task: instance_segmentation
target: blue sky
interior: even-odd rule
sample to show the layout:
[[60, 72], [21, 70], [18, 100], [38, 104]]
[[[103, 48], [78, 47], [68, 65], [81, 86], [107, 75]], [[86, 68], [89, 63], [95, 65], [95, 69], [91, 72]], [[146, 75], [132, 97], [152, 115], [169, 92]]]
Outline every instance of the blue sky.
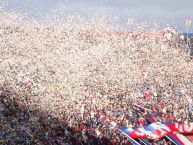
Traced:
[[[134, 17], [135, 21], [139, 23], [155, 21], [161, 25], [165, 26], [168, 24], [177, 27], [181, 31], [185, 31], [184, 24], [186, 19], [190, 19], [193, 21], [193, 0], [135, 0], [8, 0], [8, 4], [6, 9], [11, 9], [22, 10], [34, 14], [38, 12], [42, 14], [49, 14], [50, 10], [59, 10], [64, 12], [68, 14], [79, 14], [83, 16], [89, 16], [97, 14], [101, 14], [115, 16], [119, 16], [121, 24], [127, 23], [127, 17]], [[189, 29], [193, 33], [193, 23]]]

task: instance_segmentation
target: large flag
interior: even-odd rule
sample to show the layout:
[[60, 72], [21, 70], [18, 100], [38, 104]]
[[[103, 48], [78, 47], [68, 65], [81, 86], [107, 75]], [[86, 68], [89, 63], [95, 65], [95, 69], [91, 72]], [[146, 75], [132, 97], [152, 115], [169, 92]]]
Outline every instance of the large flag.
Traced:
[[157, 122], [155, 123], [153, 123], [149, 125], [145, 126], [142, 128], [136, 129], [139, 130], [142, 132], [144, 132], [147, 137], [147, 138], [155, 140], [153, 139], [156, 139], [161, 138], [165, 136], [169, 131], [170, 133], [170, 129], [166, 126], [161, 123]]
[[[168, 138], [177, 144], [181, 145], [183, 144], [179, 138], [174, 134], [174, 132], [185, 133], [193, 133], [193, 123], [187, 124], [182, 124], [166, 122], [157, 122], [150, 116], [145, 116], [150, 118], [147, 119], [151, 122], [151, 124], [141, 127], [135, 129], [131, 128], [127, 128], [121, 127], [115, 122], [110, 120], [104, 116], [102, 115], [100, 115], [100, 119], [103, 123], [107, 123], [111, 125], [113, 127], [121, 132], [128, 137], [133, 144], [140, 144], [134, 139], [142, 139], [146, 138], [152, 140], [163, 138], [164, 136]], [[148, 141], [147, 143], [144, 144], [148, 144]]]
[[193, 134], [193, 123], [185, 124], [174, 123], [168, 122], [164, 122], [161, 124], [165, 124], [164, 125], [168, 127], [166, 128], [169, 128], [171, 132], [177, 132], [185, 134]]

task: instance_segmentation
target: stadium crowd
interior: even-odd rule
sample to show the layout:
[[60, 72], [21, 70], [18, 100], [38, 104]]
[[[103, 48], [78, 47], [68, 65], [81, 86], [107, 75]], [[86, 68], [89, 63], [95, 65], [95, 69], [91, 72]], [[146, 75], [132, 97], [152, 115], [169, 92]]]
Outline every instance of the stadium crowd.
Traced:
[[[21, 144], [74, 144], [94, 144], [92, 145], [101, 144], [130, 144], [128, 137], [115, 128], [100, 117], [102, 115], [114, 122], [118, 125], [125, 128], [137, 128], [146, 124], [144, 114], [150, 114], [159, 119], [156, 121], [187, 123], [192, 122], [193, 113], [192, 102], [188, 96], [191, 96], [192, 92], [192, 82], [187, 82], [187, 86], [181, 86], [179, 90], [174, 87], [181, 85], [177, 83], [165, 85], [164, 86], [158, 83], [151, 84], [154, 86], [148, 86], [147, 84], [139, 85], [140, 96], [134, 100], [131, 99], [129, 94], [124, 93], [114, 96], [103, 95], [100, 93], [90, 96], [86, 94], [87, 89], [83, 89], [83, 93], [79, 100], [77, 98], [73, 104], [69, 103], [67, 98], [65, 101], [65, 107], [60, 115], [61, 115], [60, 120], [43, 114], [39, 116], [33, 115], [38, 112], [28, 112], [26, 103], [20, 100], [20, 102], [7, 100], [6, 98], [11, 94], [5, 90], [1, 90], [1, 125], [0, 138], [2, 144], [12, 144], [16, 143]], [[167, 144], [164, 139], [158, 144]]]
[[[35, 22], [26, 22], [20, 14], [10, 13], [0, 13], [0, 49], [1, 56], [0, 61], [0, 81], [0, 144], [33, 144], [42, 145], [46, 144], [77, 145], [87, 144], [94, 145], [111, 145], [120, 144], [122, 145], [131, 144], [130, 138], [121, 132], [108, 122], [113, 122], [121, 127], [134, 129], [143, 126], [147, 123], [144, 117], [145, 114], [150, 114], [158, 121], [187, 123], [192, 122], [193, 116], [192, 96], [193, 94], [193, 76], [192, 72], [193, 64], [191, 58], [184, 48], [184, 44], [179, 43], [174, 39], [165, 40], [157, 36], [147, 35], [143, 33], [122, 35], [104, 33], [110, 30], [103, 21], [95, 20], [88, 21], [78, 26], [66, 23], [62, 20], [58, 20], [50, 26]], [[153, 141], [153, 144], [170, 144], [170, 142], [164, 139]], [[173, 37], [173, 34], [165, 36], [166, 38]], [[87, 30], [95, 30], [87, 33]]]

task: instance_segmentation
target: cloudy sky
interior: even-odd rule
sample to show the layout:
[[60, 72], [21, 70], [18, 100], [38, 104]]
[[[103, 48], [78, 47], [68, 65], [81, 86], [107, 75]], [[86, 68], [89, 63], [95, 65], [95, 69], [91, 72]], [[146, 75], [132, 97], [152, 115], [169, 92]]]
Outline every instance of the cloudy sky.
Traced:
[[[21, 10], [29, 12], [30, 11], [32, 15], [38, 12], [45, 14], [49, 14], [50, 10], [58, 10], [63, 11], [68, 14], [79, 14], [83, 16], [88, 16], [97, 14], [101, 14], [113, 16], [118, 16], [120, 19], [120, 23], [127, 23], [127, 17], [134, 17], [135, 21], [139, 23], [155, 21], [159, 24], [164, 26], [171, 25], [177, 28], [181, 31], [185, 31], [184, 24], [186, 19], [191, 19], [193, 22], [193, 0], [135, 0], [8, 0], [8, 4], [6, 9], [12, 9]], [[192, 26], [189, 28], [192, 33], [193, 31], [193, 23]]]

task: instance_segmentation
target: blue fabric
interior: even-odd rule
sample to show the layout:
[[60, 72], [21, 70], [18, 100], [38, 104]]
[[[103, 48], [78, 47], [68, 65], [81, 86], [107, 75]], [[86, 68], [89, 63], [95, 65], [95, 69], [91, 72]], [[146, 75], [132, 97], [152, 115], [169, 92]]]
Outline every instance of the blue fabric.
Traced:
[[133, 132], [133, 129], [125, 128], [119, 128], [119, 129], [127, 134], [129, 134], [132, 130]]

